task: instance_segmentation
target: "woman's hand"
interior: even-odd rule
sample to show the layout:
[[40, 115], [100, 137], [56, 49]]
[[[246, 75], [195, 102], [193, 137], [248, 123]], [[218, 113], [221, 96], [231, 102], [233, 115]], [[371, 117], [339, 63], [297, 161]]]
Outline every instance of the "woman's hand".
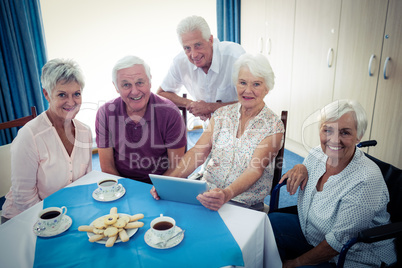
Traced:
[[302, 164], [298, 164], [293, 167], [293, 168], [283, 175], [279, 183], [282, 183], [286, 178], [287, 180], [287, 191], [292, 195], [296, 193], [298, 187], [300, 186], [302, 190], [303, 190], [308, 180], [308, 172], [306, 167]]
[[228, 195], [230, 194], [230, 189], [226, 189], [224, 190], [217, 188], [215, 188], [211, 190], [198, 195], [197, 198], [201, 203], [201, 204], [207, 208], [215, 211], [219, 210], [222, 206], [224, 204], [232, 198]]
[[151, 195], [155, 198], [153, 199], [159, 200], [160, 198], [158, 195], [156, 190], [155, 187], [151, 187], [153, 188], [150, 190]]

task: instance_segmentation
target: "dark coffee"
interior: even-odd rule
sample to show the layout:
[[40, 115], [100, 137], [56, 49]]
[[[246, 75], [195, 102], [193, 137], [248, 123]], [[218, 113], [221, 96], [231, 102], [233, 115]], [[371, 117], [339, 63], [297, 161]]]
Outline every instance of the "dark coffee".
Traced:
[[115, 184], [117, 182], [113, 180], [105, 180], [101, 182], [100, 185], [101, 186], [105, 186], [103, 187], [107, 186], [111, 186]]
[[50, 211], [48, 212], [47, 212], [40, 216], [42, 217], [39, 218], [44, 219], [51, 219], [56, 217], [60, 215], [60, 212], [58, 211]]
[[167, 230], [173, 227], [173, 224], [171, 222], [161, 221], [163, 222], [159, 222], [155, 224], [154, 225], [153, 227], [154, 229], [162, 231], [163, 230]]

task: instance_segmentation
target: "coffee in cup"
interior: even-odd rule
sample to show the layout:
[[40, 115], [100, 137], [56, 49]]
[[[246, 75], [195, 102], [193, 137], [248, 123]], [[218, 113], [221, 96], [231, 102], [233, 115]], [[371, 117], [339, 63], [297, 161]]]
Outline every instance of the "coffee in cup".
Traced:
[[66, 214], [67, 210], [68, 209], [64, 206], [60, 207], [62, 208], [56, 207], [50, 207], [42, 210], [38, 215], [38, 225], [41, 229], [46, 230], [57, 230], [60, 226], [60, 224], [64, 215]]
[[165, 240], [169, 239], [173, 235], [175, 231], [175, 227], [176, 223], [174, 219], [170, 217], [164, 216], [161, 213], [160, 217], [156, 218], [155, 219], [151, 221], [151, 228], [153, 235], [161, 240]]
[[108, 178], [100, 180], [98, 183], [97, 183], [99, 191], [102, 194], [106, 197], [111, 197], [115, 195], [118, 192], [122, 190], [122, 185], [120, 184], [118, 184], [118, 179], [114, 178]]

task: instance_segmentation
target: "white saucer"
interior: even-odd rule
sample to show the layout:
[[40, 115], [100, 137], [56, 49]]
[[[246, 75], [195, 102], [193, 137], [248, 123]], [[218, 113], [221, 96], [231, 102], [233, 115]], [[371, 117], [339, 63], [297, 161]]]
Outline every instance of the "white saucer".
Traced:
[[116, 200], [120, 198], [124, 195], [126, 191], [124, 187], [122, 186], [120, 191], [115, 193], [113, 196], [105, 196], [101, 193], [99, 188], [95, 189], [92, 195], [93, 198], [98, 201], [104, 202], [108, 202]]
[[[152, 230], [150, 229], [145, 233], [144, 238], [145, 242], [151, 247], [158, 249], [168, 249], [174, 247], [179, 244], [180, 244], [184, 237], [184, 233], [183, 233], [177, 237], [169, 241], [168, 242], [165, 247], [163, 247], [160, 245], [156, 245], [156, 243], [160, 242], [160, 240], [152, 234]], [[176, 226], [175, 228], [175, 232], [173, 235], [177, 234], [179, 232], [183, 230], [180, 227]]]
[[55, 236], [64, 232], [67, 230], [68, 230], [72, 223], [72, 219], [67, 215], [64, 215], [62, 219], [59, 227], [57, 230], [49, 229], [41, 229], [37, 221], [33, 227], [33, 231], [37, 236], [44, 237], [50, 237]]
[[[127, 235], [131, 238], [138, 230], [138, 228], [135, 228], [131, 229], [126, 229]], [[95, 243], [106, 244], [108, 237], [105, 237], [100, 240], [94, 242], [97, 242]], [[122, 213], [118, 213], [119, 217], [124, 216], [131, 216], [128, 214]], [[95, 234], [91, 232], [87, 232], [87, 234], [89, 238]], [[118, 236], [115, 242], [116, 243], [122, 242], [121, 241], [121, 240], [119, 236]], [[93, 226], [94, 221], [89, 225], [92, 226]], [[102, 216], [103, 217], [107, 215]]]

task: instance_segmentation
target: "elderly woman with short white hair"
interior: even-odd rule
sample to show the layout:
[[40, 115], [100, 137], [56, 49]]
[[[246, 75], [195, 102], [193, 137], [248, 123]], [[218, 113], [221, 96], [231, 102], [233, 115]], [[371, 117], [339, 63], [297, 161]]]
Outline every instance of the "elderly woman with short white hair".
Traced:
[[[358, 102], [347, 100], [338, 100], [324, 107], [321, 111], [321, 116], [319, 133], [321, 145], [312, 149], [302, 164], [296, 166], [282, 177], [281, 182], [287, 179], [288, 191], [293, 195], [300, 184], [302, 184], [298, 196], [298, 214], [276, 213], [270, 213], [269, 216], [284, 267], [335, 267], [335, 263], [342, 248], [351, 238], [356, 237], [359, 231], [389, 223], [391, 217], [387, 211], [387, 205], [389, 198], [388, 190], [380, 170], [376, 164], [365, 156], [364, 152], [356, 147], [363, 136], [367, 127], [367, 121], [365, 111]], [[370, 244], [360, 243], [353, 246], [346, 256], [345, 267], [380, 267], [382, 263], [390, 264], [396, 261], [395, 248], [392, 239]]]
[[[236, 85], [239, 102], [216, 110], [208, 126], [194, 147], [185, 154], [178, 166], [170, 175], [184, 178], [188, 176], [211, 155], [205, 167], [202, 179], [206, 181], [210, 190], [200, 195], [196, 198], [206, 207], [212, 210], [218, 210], [226, 202], [257, 210], [263, 210], [265, 197], [270, 193], [272, 182], [274, 166], [274, 159], [282, 145], [284, 127], [280, 117], [273, 113], [265, 104], [264, 99], [274, 85], [274, 74], [268, 60], [261, 54], [254, 55], [244, 54], [235, 62], [233, 76], [234, 85]], [[154, 188], [150, 191], [155, 198], [159, 198]]]
[[2, 222], [7, 221], [45, 198], [91, 171], [92, 167], [92, 136], [90, 128], [74, 118], [80, 109], [82, 101], [82, 93], [84, 86], [84, 79], [81, 69], [73, 60], [52, 59], [43, 66], [41, 78], [43, 93], [49, 104], [49, 108], [20, 129], [11, 146], [11, 163], [12, 185], [2, 209]]

